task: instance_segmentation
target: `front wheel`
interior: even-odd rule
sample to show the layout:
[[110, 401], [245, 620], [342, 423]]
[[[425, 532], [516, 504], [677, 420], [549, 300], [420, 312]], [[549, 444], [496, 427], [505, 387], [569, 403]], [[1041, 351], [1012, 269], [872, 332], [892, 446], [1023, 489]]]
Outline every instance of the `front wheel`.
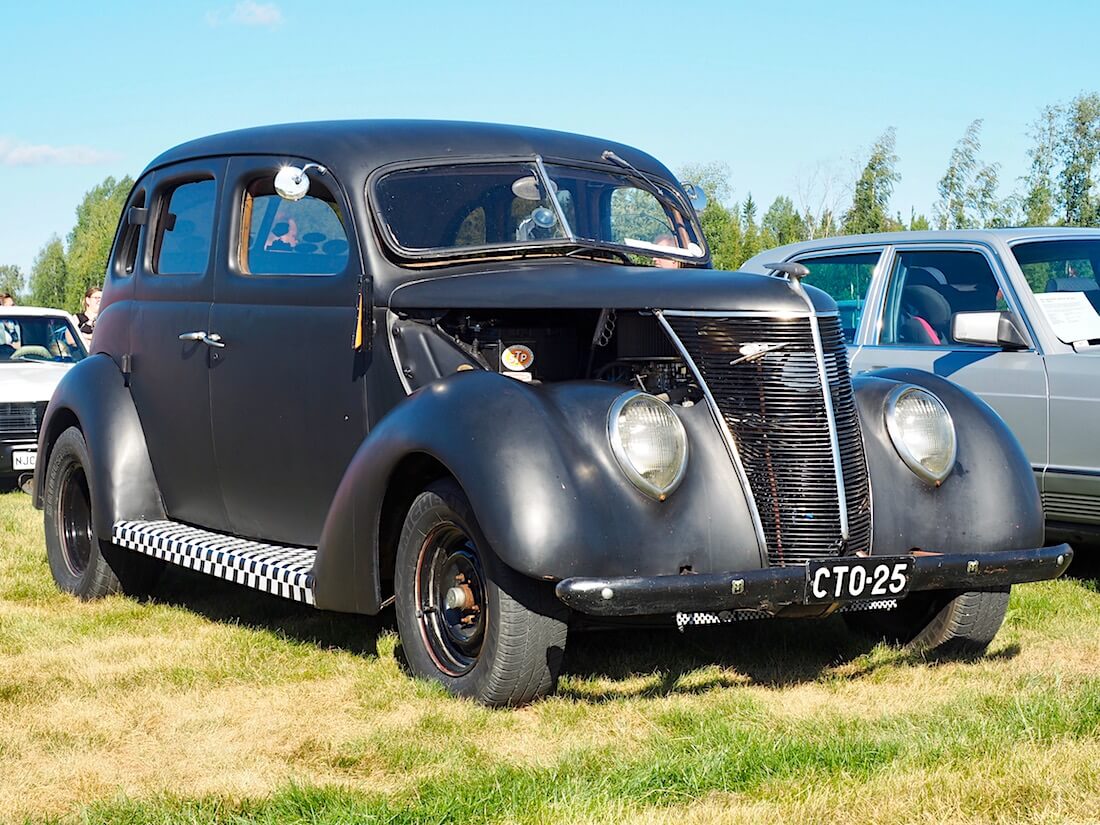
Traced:
[[896, 608], [886, 611], [869, 611], [844, 614], [848, 625], [859, 631], [893, 643], [906, 645], [909, 649], [937, 656], [975, 657], [983, 654], [1003, 623], [1010, 595], [1010, 587], [981, 591], [947, 592], [919, 592], [902, 599]]
[[397, 550], [395, 574], [396, 619], [404, 653], [413, 674], [443, 684], [449, 692], [493, 706], [519, 706], [555, 690], [567, 638], [567, 610], [555, 597], [550, 585], [519, 574], [497, 559], [482, 534], [465, 494], [455, 482], [447, 478], [431, 485], [415, 499], [405, 519]]
[[72, 427], [62, 433], [51, 450], [43, 489], [44, 521], [47, 555], [52, 574], [59, 589], [85, 600], [92, 600], [116, 593], [143, 597], [151, 590], [163, 569], [163, 562], [96, 538], [92, 522], [92, 492], [89, 480], [89, 456], [84, 436], [78, 428]]

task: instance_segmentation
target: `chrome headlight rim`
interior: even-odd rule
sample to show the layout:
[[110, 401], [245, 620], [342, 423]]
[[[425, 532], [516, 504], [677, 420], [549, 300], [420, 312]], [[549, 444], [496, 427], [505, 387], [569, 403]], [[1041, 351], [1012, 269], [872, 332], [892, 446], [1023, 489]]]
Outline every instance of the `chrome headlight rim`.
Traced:
[[[887, 430], [895, 450], [909, 469], [925, 482], [938, 487], [952, 472], [956, 464], [958, 439], [953, 419], [946, 405], [936, 394], [926, 388], [911, 384], [903, 384], [892, 390], [887, 397], [885, 403], [885, 417]], [[898, 403], [905, 397], [914, 393], [926, 396], [939, 410], [945, 419], [952, 435], [949, 455], [942, 473], [933, 472], [918, 460], [910, 451], [905, 442], [902, 426], [897, 417]]]
[[[608, 436], [612, 451], [621, 470], [634, 486], [654, 500], [663, 501], [677, 489], [686, 474], [690, 449], [686, 431], [683, 424], [670, 405], [653, 395], [637, 390], [631, 390], [617, 397], [609, 409], [607, 423]], [[658, 404], [668, 408], [676, 435], [684, 447], [681, 462], [671, 482], [663, 488], [656, 485], [636, 470], [626, 451], [622, 441], [619, 423], [621, 413], [626, 406], [643, 397], [647, 403]]]

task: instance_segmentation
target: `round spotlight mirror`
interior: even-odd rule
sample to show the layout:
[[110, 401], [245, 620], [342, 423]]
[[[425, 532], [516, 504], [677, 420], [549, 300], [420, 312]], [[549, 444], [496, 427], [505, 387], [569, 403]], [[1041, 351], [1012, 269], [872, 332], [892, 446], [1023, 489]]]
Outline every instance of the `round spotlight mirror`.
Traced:
[[304, 197], [309, 191], [310, 181], [303, 169], [293, 166], [283, 166], [274, 178], [274, 187], [277, 194], [284, 199], [292, 201], [297, 201]]
[[692, 206], [698, 212], [702, 212], [705, 208], [708, 202], [708, 198], [701, 185], [690, 183], [681, 183], [682, 187]]

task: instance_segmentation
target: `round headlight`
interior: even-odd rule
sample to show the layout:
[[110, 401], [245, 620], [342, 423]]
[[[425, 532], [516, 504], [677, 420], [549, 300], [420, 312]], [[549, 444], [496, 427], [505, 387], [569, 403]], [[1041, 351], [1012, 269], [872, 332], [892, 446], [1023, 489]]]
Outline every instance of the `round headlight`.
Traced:
[[682, 423], [668, 404], [650, 395], [639, 392], [630, 392], [619, 397], [611, 407], [608, 420], [609, 437], [613, 452], [625, 475], [642, 491], [655, 499], [663, 500], [678, 486], [686, 470], [688, 447], [686, 433]]
[[955, 464], [957, 446], [955, 429], [950, 414], [941, 400], [930, 392], [913, 386], [902, 386], [891, 392], [886, 402], [886, 422], [888, 431], [898, 453], [912, 471], [927, 482], [938, 485], [949, 475]]

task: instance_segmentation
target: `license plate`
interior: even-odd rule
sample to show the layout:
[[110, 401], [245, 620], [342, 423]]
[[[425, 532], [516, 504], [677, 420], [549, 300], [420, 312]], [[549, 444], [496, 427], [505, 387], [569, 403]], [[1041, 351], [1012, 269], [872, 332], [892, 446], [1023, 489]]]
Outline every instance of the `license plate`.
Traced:
[[35, 470], [37, 453], [34, 451], [27, 452], [12, 452], [12, 460], [13, 470]]
[[847, 557], [834, 559], [812, 561], [807, 564], [805, 599], [806, 604], [814, 604], [867, 599], [892, 599], [901, 596], [908, 590], [913, 563], [911, 558], [886, 557], [878, 558]]

